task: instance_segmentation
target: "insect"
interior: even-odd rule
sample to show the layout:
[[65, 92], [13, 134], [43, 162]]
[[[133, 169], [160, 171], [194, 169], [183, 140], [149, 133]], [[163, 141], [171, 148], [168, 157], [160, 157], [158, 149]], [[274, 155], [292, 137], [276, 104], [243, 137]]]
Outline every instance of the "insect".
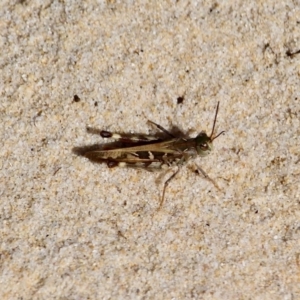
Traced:
[[[159, 208], [163, 205], [166, 189], [171, 180], [177, 175], [181, 167], [191, 159], [197, 156], [207, 156], [212, 150], [212, 144], [215, 139], [225, 132], [223, 131], [213, 137], [219, 108], [219, 102], [218, 102], [215, 114], [212, 130], [210, 136], [202, 131], [194, 138], [184, 138], [175, 136], [158, 124], [148, 120], [149, 123], [153, 125], [164, 133], [167, 137], [160, 137], [152, 135], [137, 135], [114, 133], [107, 131], [96, 132], [95, 130], [91, 130], [92, 133], [100, 133], [101, 138], [111, 138], [118, 141], [120, 144], [114, 144], [105, 148], [97, 149], [86, 148], [80, 154], [95, 162], [106, 163], [109, 168], [118, 167], [123, 167], [142, 168], [151, 171], [168, 169], [173, 167], [177, 170], [165, 181], [162, 194], [160, 201]], [[201, 168], [197, 168], [205, 177], [216, 185], [213, 180], [209, 178]]]

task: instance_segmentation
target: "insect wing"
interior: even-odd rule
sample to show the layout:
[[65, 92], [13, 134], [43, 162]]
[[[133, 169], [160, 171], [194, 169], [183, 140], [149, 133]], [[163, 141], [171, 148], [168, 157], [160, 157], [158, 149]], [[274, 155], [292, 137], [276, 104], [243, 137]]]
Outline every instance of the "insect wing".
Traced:
[[117, 148], [106, 150], [98, 150], [86, 152], [84, 156], [95, 162], [106, 162], [109, 167], [122, 166], [134, 167], [143, 168], [159, 169], [163, 164], [167, 164], [182, 157], [182, 153], [174, 148], [174, 139], [162, 142], [158, 142], [150, 144], [146, 144], [138, 146], [122, 148]]

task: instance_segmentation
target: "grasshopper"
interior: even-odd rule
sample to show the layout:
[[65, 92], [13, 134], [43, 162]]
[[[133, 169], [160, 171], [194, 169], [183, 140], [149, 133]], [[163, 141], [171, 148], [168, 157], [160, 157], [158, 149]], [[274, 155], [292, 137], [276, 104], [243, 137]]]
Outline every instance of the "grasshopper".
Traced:
[[[212, 130], [209, 137], [203, 130], [194, 138], [183, 138], [175, 136], [158, 124], [149, 120], [147, 121], [163, 132], [168, 137], [164, 138], [151, 135], [132, 135], [128, 134], [114, 133], [107, 131], [100, 131], [91, 130], [92, 133], [100, 133], [101, 138], [111, 138], [119, 142], [119, 145], [114, 144], [109, 147], [98, 149], [91, 149], [88, 147], [79, 154], [84, 156], [92, 161], [100, 163], [106, 163], [109, 168], [118, 167], [142, 168], [151, 171], [168, 169], [171, 167], [177, 167], [177, 169], [165, 182], [159, 206], [159, 210], [162, 206], [164, 201], [166, 189], [171, 180], [177, 175], [181, 167], [185, 164], [192, 158], [198, 156], [202, 157], [208, 155], [212, 150], [212, 144], [215, 139], [225, 132], [223, 131], [213, 137], [219, 108], [219, 102], [218, 102], [215, 114]], [[200, 172], [217, 187], [213, 180], [209, 178], [201, 168], [197, 167], [198, 173]]]

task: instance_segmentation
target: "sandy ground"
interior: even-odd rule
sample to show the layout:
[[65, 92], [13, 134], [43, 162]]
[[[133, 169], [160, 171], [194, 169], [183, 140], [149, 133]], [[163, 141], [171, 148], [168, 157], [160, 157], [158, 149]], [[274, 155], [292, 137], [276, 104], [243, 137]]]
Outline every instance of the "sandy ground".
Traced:
[[[0, 268], [0, 299], [300, 299], [300, 121], [300, 6], [293, 1], [222, 1], [102, 1], [9, 1], [0, 2], [0, 91], [1, 137], [0, 160]], [[157, 211], [164, 181], [170, 175], [125, 168], [109, 168], [104, 164], [96, 164], [73, 153], [71, 148], [104, 143], [100, 136], [87, 133], [86, 126], [113, 131], [146, 134], [156, 132], [147, 122], [148, 118], [170, 130], [177, 128], [187, 136], [194, 137], [203, 130], [210, 134], [217, 102], [221, 104], [215, 130], [227, 132], [214, 141], [214, 151], [207, 157], [193, 160], [170, 182], [163, 207]], [[193, 172], [195, 162], [219, 185], [220, 191], [209, 181]]]

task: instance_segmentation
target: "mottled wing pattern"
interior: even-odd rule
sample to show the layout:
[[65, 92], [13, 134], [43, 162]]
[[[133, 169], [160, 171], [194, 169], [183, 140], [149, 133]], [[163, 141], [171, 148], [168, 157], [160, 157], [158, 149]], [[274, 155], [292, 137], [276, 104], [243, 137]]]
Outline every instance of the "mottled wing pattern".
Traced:
[[86, 152], [84, 156], [88, 158], [93, 161], [107, 163], [108, 167], [115, 167], [117, 166], [122, 167], [145, 168], [149, 170], [161, 169], [165, 166], [169, 166], [181, 160], [183, 156], [183, 152], [178, 149], [174, 149], [174, 140], [159, 142], [153, 140], [146, 144], [135, 146], [101, 150]]

